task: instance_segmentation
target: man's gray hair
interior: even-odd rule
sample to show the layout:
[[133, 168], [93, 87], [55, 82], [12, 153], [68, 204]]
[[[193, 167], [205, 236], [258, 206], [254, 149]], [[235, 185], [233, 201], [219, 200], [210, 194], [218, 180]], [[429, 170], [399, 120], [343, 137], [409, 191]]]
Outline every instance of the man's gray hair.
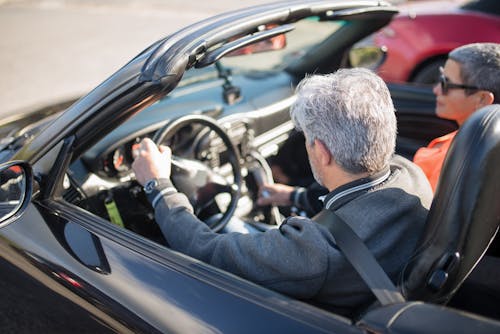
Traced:
[[372, 173], [380, 171], [389, 165], [389, 161], [395, 150], [397, 127], [394, 106], [388, 88], [381, 78], [367, 69], [356, 68], [354, 69], [342, 69], [332, 74], [324, 75], [313, 75], [302, 80], [296, 88], [297, 99], [292, 106], [290, 113], [295, 126], [299, 131], [303, 131], [307, 140], [306, 145], [312, 145], [315, 139], [321, 140], [330, 151], [337, 164], [350, 173], [355, 174], [367, 172]]
[[[500, 44], [496, 43], [472, 43], [456, 48], [449, 53], [448, 58], [458, 62], [461, 66], [461, 78], [464, 84], [475, 86], [483, 90], [489, 91], [494, 94], [494, 103], [500, 103]], [[469, 94], [474, 92], [468, 91]]]

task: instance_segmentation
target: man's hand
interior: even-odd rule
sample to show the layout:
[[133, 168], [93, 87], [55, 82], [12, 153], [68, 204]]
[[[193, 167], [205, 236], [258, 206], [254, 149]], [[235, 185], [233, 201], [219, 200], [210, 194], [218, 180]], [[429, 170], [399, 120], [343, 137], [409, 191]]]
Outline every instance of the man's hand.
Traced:
[[276, 183], [278, 184], [265, 184], [261, 186], [259, 193], [259, 197], [257, 201], [257, 204], [262, 206], [269, 205], [287, 206], [292, 204], [290, 200], [290, 194], [294, 191], [294, 187], [282, 184]]
[[151, 179], [170, 178], [171, 170], [171, 151], [169, 147], [164, 146], [160, 146], [161, 152], [153, 141], [148, 138], [146, 138], [141, 141], [139, 149], [133, 153], [135, 159], [132, 165], [132, 169], [134, 170], [137, 181], [142, 185]]

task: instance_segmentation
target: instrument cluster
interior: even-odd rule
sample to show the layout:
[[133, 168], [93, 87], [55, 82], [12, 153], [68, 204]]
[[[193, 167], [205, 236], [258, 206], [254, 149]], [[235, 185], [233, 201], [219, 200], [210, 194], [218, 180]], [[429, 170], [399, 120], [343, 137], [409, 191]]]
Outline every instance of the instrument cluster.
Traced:
[[110, 177], [121, 177], [129, 175], [132, 171], [132, 164], [134, 160], [133, 156], [133, 152], [139, 149], [141, 138], [138, 138], [120, 145], [107, 154], [106, 155], [103, 161], [103, 170], [106, 175]]

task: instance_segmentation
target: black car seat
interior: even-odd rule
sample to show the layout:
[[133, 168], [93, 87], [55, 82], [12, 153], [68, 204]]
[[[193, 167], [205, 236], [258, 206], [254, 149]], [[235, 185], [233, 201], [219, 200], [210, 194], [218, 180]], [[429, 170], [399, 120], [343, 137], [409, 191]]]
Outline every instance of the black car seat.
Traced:
[[490, 105], [474, 113], [461, 127], [452, 144], [446, 157], [424, 232], [418, 243], [414, 254], [402, 272], [399, 284], [402, 292], [407, 300], [419, 300], [437, 303], [447, 303], [482, 257], [495, 236], [500, 222], [500, 105]]

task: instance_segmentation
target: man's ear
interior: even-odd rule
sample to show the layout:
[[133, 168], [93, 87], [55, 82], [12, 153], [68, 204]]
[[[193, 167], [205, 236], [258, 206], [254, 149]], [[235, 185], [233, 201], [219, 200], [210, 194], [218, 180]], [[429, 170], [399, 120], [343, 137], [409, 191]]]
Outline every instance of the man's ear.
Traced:
[[319, 160], [319, 162], [323, 165], [329, 165], [332, 159], [332, 156], [329, 150], [326, 146], [321, 140], [317, 139], [316, 138], [314, 143], [316, 147]]

